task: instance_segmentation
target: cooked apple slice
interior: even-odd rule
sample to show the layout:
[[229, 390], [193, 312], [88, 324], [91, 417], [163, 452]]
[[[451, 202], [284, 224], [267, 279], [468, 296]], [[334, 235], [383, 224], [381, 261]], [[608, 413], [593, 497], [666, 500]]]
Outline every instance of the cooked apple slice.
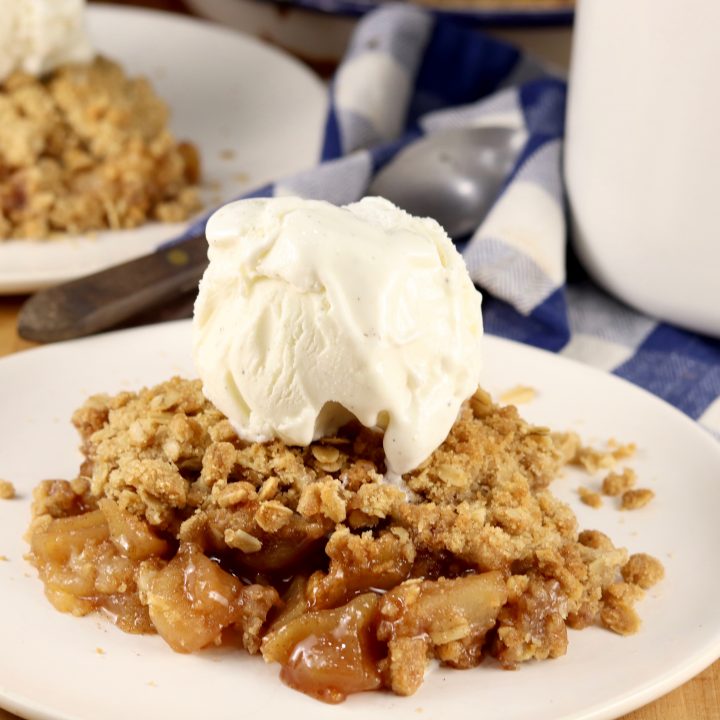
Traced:
[[292, 687], [326, 702], [334, 703], [341, 702], [348, 694], [379, 688], [382, 684], [378, 669], [374, 633], [378, 595], [367, 593], [357, 597], [348, 604], [333, 610], [324, 610], [305, 613], [270, 632], [263, 641], [262, 650], [264, 659], [282, 664], [281, 678]]
[[146, 522], [119, 507], [116, 502], [108, 498], [104, 498], [98, 502], [98, 507], [107, 520], [110, 534], [110, 538], [121, 554], [133, 560], [142, 560], [153, 557], [163, 556], [169, 549], [168, 543], [156, 535], [150, 528]]

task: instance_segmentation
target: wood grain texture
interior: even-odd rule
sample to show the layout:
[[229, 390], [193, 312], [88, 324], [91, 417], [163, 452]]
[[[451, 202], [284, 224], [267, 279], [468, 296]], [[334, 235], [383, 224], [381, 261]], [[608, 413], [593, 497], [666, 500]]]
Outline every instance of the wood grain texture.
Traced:
[[[720, 720], [720, 660], [701, 674], [674, 691], [656, 701], [625, 716], [622, 720]], [[0, 357], [33, 346], [18, 337], [15, 329], [16, 315], [21, 303], [21, 298], [0, 298]], [[179, 0], [115, 0], [116, 4], [152, 7], [163, 10], [188, 13], [187, 7]], [[0, 720], [19, 720], [18, 716], [0, 709]]]

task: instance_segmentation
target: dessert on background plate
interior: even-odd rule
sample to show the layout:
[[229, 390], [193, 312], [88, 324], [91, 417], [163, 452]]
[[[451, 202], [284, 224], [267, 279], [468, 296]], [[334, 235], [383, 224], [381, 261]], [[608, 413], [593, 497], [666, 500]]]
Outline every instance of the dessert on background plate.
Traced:
[[157, 632], [178, 652], [192, 652], [214, 644], [239, 647], [280, 664], [284, 682], [319, 699], [337, 703], [350, 693], [383, 688], [408, 696], [420, 687], [429, 659], [457, 668], [475, 667], [486, 657], [506, 668], [565, 654], [569, 628], [600, 624], [622, 635], [637, 631], [640, 621], [632, 605], [662, 576], [662, 565], [649, 555], [629, 555], [598, 530], [581, 530], [571, 510], [547, 489], [566, 464], [588, 458], [577, 437], [524, 422], [513, 406], [499, 407], [479, 388], [482, 327], [479, 298], [454, 247], [437, 223], [412, 217], [377, 197], [342, 208], [293, 198], [242, 201], [225, 207], [209, 222], [210, 264], [202, 283], [194, 320], [194, 353], [201, 380], [173, 379], [143, 391], [91, 397], [74, 415], [85, 458], [76, 479], [43, 481], [34, 493], [30, 557], [55, 608], [80, 615], [102, 609], [128, 632]]
[[[191, 138], [202, 159], [202, 182], [198, 189], [204, 207], [219, 206], [251, 188], [297, 172], [317, 162], [327, 105], [327, 92], [316, 75], [287, 54], [245, 34], [180, 15], [126, 6], [89, 3], [86, 12], [87, 30], [94, 46], [108, 57], [120, 63], [129, 77], [146, 77], [172, 112], [171, 127], [177, 138]], [[98, 271], [148, 253], [181, 232], [185, 223], [148, 222], [136, 228], [54, 236], [53, 242], [31, 242], [18, 238], [0, 242], [0, 294], [25, 293]], [[286, 123], [287, 116], [293, 116], [293, 124]]]
[[177, 142], [168, 128], [169, 110], [145, 78], [129, 78], [119, 64], [95, 54], [84, 28], [84, 0], [6, 0], [0, 18], [0, 241], [12, 238], [46, 239], [59, 234], [78, 234], [110, 229], [134, 228], [151, 221], [170, 222], [184, 221], [201, 207], [196, 185], [200, 178], [199, 151], [189, 142]]

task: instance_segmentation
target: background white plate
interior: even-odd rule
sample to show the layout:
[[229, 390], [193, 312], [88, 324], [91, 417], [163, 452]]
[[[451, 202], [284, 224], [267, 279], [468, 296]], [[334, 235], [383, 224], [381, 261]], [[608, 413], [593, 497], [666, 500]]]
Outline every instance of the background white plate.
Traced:
[[658, 497], [640, 512], [619, 512], [608, 498], [600, 511], [578, 503], [576, 489], [580, 483], [590, 484], [587, 476], [573, 470], [553, 486], [554, 492], [573, 506], [583, 527], [599, 528], [633, 552], [647, 551], [662, 559], [668, 576], [640, 605], [644, 626], [638, 635], [625, 639], [595, 627], [570, 634], [569, 653], [558, 660], [529, 664], [514, 672], [503, 672], [490, 662], [471, 671], [433, 670], [416, 696], [402, 699], [383, 692], [354, 696], [341, 706], [323, 705], [283, 686], [278, 678], [278, 668], [236, 651], [212, 650], [186, 656], [173, 653], [157, 636], [128, 636], [98, 617], [75, 618], [55, 612], [43, 596], [41, 584], [22, 557], [27, 548], [21, 538], [28, 521], [31, 488], [42, 478], [73, 477], [79, 464], [78, 440], [68, 418], [89, 393], [118, 391], [160, 381], [175, 373], [193, 375], [187, 321], [127, 331], [26, 352], [0, 361], [0, 476], [14, 481], [21, 497], [0, 504], [0, 552], [10, 560], [0, 563], [0, 705], [33, 718], [72, 720], [155, 720], [159, 718], [231, 720], [260, 717], [305, 719], [366, 718], [482, 718], [486, 720], [585, 720], [615, 717], [651, 700], [699, 672], [720, 654], [720, 577], [716, 558], [720, 542], [720, 446], [687, 418], [649, 394], [614, 377], [558, 357], [503, 340], [487, 338], [485, 384], [495, 394], [522, 383], [540, 390], [538, 398], [520, 409], [531, 421], [578, 430], [586, 441], [597, 442], [613, 437], [638, 442], [639, 454], [632, 462], [643, 486], [654, 488]]
[[[177, 138], [191, 140], [200, 148], [203, 165], [203, 197], [209, 209], [253, 188], [311, 165], [318, 160], [327, 100], [322, 82], [299, 62], [253, 38], [201, 21], [166, 13], [109, 6], [93, 6], [88, 9], [89, 30], [97, 51], [121, 63], [130, 75], [146, 75], [171, 109], [171, 127]], [[134, 230], [99, 233], [89, 238], [71, 237], [44, 242], [12, 241], [0, 243], [0, 294], [30, 291], [140, 256], [179, 232], [183, 225], [154, 223]]]

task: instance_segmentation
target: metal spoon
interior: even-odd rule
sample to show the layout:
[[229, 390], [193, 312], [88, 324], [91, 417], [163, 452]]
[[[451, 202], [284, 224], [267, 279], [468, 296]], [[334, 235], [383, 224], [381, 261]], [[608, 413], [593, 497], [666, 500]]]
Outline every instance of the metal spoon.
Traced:
[[477, 127], [437, 131], [410, 145], [393, 158], [376, 176], [366, 194], [382, 196], [414, 215], [431, 217], [438, 221], [452, 238], [460, 238], [475, 230], [487, 213], [516, 162], [526, 136], [523, 130], [516, 128], [494, 127]]
[[[488, 211], [519, 154], [525, 135], [522, 130], [497, 127], [479, 127], [438, 131], [405, 148], [384, 167], [370, 185], [367, 194], [384, 196], [412, 214], [434, 217], [454, 239], [473, 231]], [[18, 317], [18, 331], [23, 338], [40, 342], [54, 342], [88, 335], [114, 327], [151, 309], [162, 305], [195, 288], [207, 264], [205, 235], [198, 235], [169, 248], [39, 292], [24, 304]]]

